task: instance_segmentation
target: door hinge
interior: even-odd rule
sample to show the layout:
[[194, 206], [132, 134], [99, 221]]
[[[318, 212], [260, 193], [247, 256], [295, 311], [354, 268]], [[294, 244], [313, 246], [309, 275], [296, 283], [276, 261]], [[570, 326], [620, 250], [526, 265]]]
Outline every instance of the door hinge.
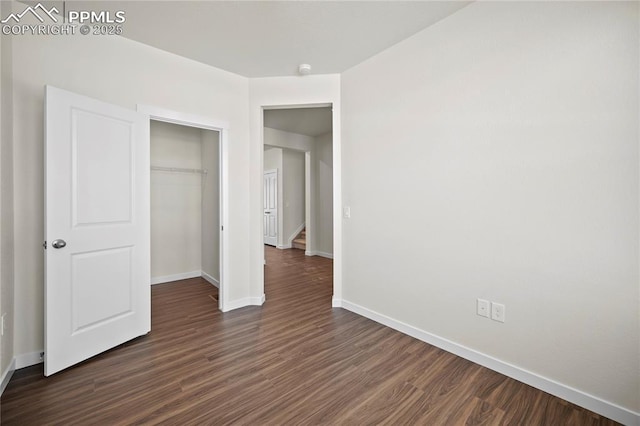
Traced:
[[221, 231], [224, 231], [224, 226], [221, 226]]
[[44, 241], [43, 246], [43, 247], [46, 251], [47, 247], [47, 241]]

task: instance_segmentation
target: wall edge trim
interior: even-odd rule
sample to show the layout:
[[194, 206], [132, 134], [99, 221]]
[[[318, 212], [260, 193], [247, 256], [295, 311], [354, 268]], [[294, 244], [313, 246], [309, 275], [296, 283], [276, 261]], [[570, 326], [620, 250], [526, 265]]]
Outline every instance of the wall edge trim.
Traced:
[[45, 351], [43, 350], [33, 352], [19, 355], [17, 355], [14, 359], [15, 366], [15, 370], [17, 370], [39, 364], [44, 361], [41, 355]]
[[226, 304], [225, 304], [223, 312], [225, 312], [250, 306], [262, 306], [266, 300], [265, 293], [260, 297], [248, 297], [234, 300], [230, 301]]
[[318, 256], [330, 259], [333, 259], [333, 253], [329, 253], [320, 251], [312, 250], [306, 250], [305, 253], [306, 256]]
[[202, 276], [202, 270], [193, 271], [176, 274], [162, 276], [152, 277], [151, 280], [151, 285], [153, 285], [165, 283], [185, 279], [194, 278]]
[[216, 287], [219, 288], [220, 285], [218, 280], [211, 275], [203, 271], [201, 273], [202, 278], [204, 279], [211, 284]]
[[13, 358], [11, 362], [2, 374], [2, 378], [0, 382], [0, 396], [2, 395], [7, 386], [15, 371], [15, 358]]

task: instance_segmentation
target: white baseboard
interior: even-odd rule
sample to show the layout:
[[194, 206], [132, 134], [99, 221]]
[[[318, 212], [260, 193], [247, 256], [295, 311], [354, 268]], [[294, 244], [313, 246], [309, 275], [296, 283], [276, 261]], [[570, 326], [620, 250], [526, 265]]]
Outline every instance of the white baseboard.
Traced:
[[33, 352], [16, 356], [14, 359], [15, 363], [15, 368], [16, 370], [38, 364], [43, 362], [41, 355], [45, 350], [40, 350], [42, 351]]
[[202, 275], [202, 271], [199, 270], [177, 274], [163, 276], [153, 277], [151, 279], [151, 285], [159, 284], [169, 282], [185, 279], [199, 277]]
[[337, 298], [333, 297], [332, 300], [332, 307], [337, 308], [335, 307], [339, 308], [343, 307], [343, 303], [342, 299]]
[[262, 306], [265, 302], [266, 301], [266, 297], [264, 293], [263, 294], [261, 297], [257, 298], [251, 298], [254, 303], [251, 304], [253, 305]]
[[204, 279], [214, 286], [218, 288], [219, 290], [220, 285], [219, 281], [209, 274], [203, 271], [202, 271], [201, 275], [203, 279]]
[[331, 259], [333, 259], [333, 254], [331, 253], [324, 252], [318, 251], [314, 251], [308, 250], [310, 251], [305, 251], [305, 255], [308, 256], [319, 256]]
[[252, 305], [249, 302], [250, 298], [244, 298], [242, 299], [237, 299], [223, 304], [225, 305], [221, 308], [222, 312], [228, 312], [237, 309]]
[[2, 395], [8, 384], [15, 370], [15, 358], [14, 358], [6, 369], [2, 374], [0, 384], [0, 396]]
[[335, 307], [341, 307], [420, 340], [512, 378], [609, 418], [626, 425], [640, 425], [640, 414], [571, 387], [505, 362], [464, 346], [376, 312], [346, 300], [334, 299], [331, 304]]
[[318, 251], [318, 255], [326, 258], [333, 259], [334, 257], [333, 253], [319, 252]]
[[223, 312], [227, 312], [233, 310], [249, 306], [259, 306], [263, 305], [266, 299], [264, 294], [260, 297], [251, 297], [239, 299], [225, 303], [223, 308]]
[[277, 248], [282, 250], [286, 249], [290, 249], [292, 248], [292, 244], [290, 242], [289, 244], [279, 245], [278, 244]]

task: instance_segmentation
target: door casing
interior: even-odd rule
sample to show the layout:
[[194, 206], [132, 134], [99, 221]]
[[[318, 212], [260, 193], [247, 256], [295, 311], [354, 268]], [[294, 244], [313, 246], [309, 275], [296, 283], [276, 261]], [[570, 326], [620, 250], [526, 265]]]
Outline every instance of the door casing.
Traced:
[[219, 204], [220, 229], [219, 250], [220, 255], [219, 262], [220, 267], [219, 288], [219, 309], [223, 312], [230, 310], [230, 304], [228, 299], [230, 283], [226, 280], [226, 273], [229, 269], [230, 260], [228, 254], [229, 241], [228, 234], [225, 230], [229, 215], [229, 163], [228, 159], [229, 127], [226, 122], [197, 115], [184, 113], [150, 105], [138, 104], [137, 110], [149, 115], [150, 119], [184, 126], [216, 131], [219, 132]]
[[[258, 119], [255, 124], [259, 124], [256, 143], [260, 148], [259, 164], [261, 177], [264, 171], [264, 134], [263, 130], [264, 124], [264, 111], [276, 109], [294, 109], [328, 107], [332, 107], [332, 117], [333, 129], [332, 133], [333, 147], [333, 288], [332, 307], [342, 307], [342, 266], [343, 262], [342, 249], [342, 237], [343, 221], [342, 210], [343, 206], [342, 193], [342, 167], [341, 134], [340, 102], [326, 101], [303, 103], [280, 102], [275, 101], [256, 104], [255, 109]], [[314, 239], [313, 219], [307, 215], [307, 240], [313, 243]], [[264, 294], [264, 275], [261, 275], [261, 294]], [[264, 199], [264, 194], [262, 189], [260, 201]], [[305, 163], [309, 164], [309, 159], [305, 155]], [[265, 247], [261, 244], [263, 253]], [[305, 167], [305, 174], [309, 168]], [[305, 193], [310, 193], [306, 188]], [[309, 233], [309, 225], [312, 228]]]

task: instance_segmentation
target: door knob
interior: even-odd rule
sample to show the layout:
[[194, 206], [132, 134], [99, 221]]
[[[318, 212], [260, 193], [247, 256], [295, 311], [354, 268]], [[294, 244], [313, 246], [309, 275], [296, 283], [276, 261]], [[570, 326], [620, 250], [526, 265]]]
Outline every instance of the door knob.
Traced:
[[60, 239], [57, 239], [52, 242], [52, 247], [56, 249], [64, 248], [66, 246], [66, 242], [64, 240]]

